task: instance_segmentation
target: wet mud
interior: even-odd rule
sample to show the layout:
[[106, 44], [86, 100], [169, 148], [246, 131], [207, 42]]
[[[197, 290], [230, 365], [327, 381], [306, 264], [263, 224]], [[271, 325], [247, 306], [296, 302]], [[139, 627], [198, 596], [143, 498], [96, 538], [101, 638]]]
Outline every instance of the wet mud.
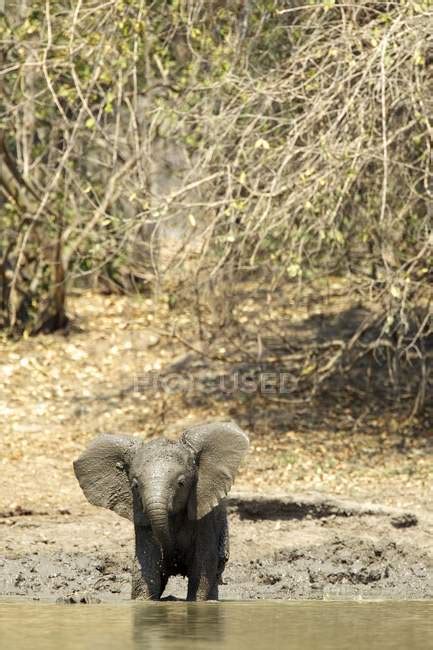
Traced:
[[[433, 555], [432, 550], [433, 518], [430, 512], [402, 512], [377, 505], [337, 500], [319, 495], [280, 496], [265, 498], [252, 495], [240, 495], [229, 500], [231, 544], [231, 557], [223, 576], [219, 598], [241, 600], [272, 599], [278, 600], [299, 599], [433, 599]], [[87, 603], [128, 600], [130, 596], [130, 571], [133, 532], [131, 524], [106, 511], [92, 509], [81, 515], [70, 514], [67, 510], [52, 515], [21, 512], [2, 513], [0, 517], [0, 596], [70, 603]], [[186, 580], [179, 578], [171, 578], [164, 597], [185, 598]]]

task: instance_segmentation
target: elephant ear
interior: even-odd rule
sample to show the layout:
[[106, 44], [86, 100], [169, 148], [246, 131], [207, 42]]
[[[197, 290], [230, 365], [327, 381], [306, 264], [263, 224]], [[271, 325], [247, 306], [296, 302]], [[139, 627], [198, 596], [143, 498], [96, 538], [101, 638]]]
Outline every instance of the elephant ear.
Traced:
[[128, 468], [135, 453], [141, 441], [133, 437], [104, 434], [92, 440], [86, 449], [77, 460], [73, 463], [75, 474], [83, 491], [89, 502], [94, 505], [107, 508], [132, 521], [134, 517], [133, 497], [128, 476]]
[[181, 437], [181, 442], [190, 448], [195, 457], [198, 468], [198, 474], [195, 487], [191, 494], [188, 505], [188, 514], [190, 519], [200, 519], [211, 511], [228, 493], [233, 483], [240, 463], [248, 451], [249, 443], [249, 437], [233, 422], [213, 422], [192, 427], [186, 430]]

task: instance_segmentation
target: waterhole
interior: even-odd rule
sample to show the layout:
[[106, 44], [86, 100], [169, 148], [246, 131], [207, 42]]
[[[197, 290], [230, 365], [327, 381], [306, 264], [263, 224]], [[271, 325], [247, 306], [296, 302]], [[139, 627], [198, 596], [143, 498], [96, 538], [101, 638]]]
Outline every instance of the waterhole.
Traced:
[[229, 650], [275, 650], [341, 650], [355, 649], [360, 650], [418, 650], [426, 650], [433, 647], [433, 602], [262, 602], [258, 603], [244, 602], [194, 603], [179, 602], [99, 604], [73, 605], [36, 604], [6, 601], [0, 603], [0, 630], [1, 648], [5, 650], [68, 650], [77, 649], [164, 650], [168, 648], [182, 650], [223, 648]]

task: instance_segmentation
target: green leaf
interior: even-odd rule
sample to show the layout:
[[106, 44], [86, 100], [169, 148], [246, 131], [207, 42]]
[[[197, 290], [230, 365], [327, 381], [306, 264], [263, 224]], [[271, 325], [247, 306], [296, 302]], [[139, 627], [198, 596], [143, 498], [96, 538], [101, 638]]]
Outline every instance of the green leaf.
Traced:
[[295, 263], [291, 263], [286, 269], [287, 273], [290, 278], [294, 278], [301, 274], [301, 268], [299, 264]]

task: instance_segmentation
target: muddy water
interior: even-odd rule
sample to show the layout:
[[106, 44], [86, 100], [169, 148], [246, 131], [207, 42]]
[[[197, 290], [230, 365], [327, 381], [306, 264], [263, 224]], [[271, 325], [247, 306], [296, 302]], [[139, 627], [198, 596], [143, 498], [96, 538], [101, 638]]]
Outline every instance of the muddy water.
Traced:
[[433, 602], [304, 602], [282, 603], [267, 602], [255, 603], [226, 602], [202, 604], [180, 602], [168, 603], [126, 603], [115, 605], [62, 605], [0, 602], [0, 645], [3, 650], [76, 650], [109, 650], [164, 649], [177, 650], [211, 649], [286, 650], [346, 650], [353, 647], [359, 650], [426, 650], [433, 647]]

